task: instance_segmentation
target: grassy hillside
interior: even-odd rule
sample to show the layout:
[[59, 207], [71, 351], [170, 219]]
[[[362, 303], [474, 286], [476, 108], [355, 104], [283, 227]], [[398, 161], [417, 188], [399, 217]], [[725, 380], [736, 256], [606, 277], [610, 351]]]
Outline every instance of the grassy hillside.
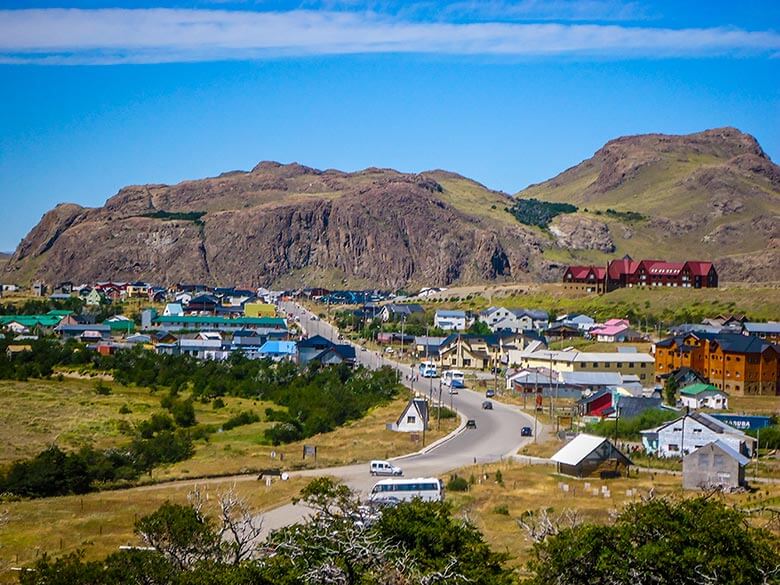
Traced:
[[439, 308], [462, 308], [476, 311], [491, 305], [500, 305], [509, 308], [530, 308], [543, 309], [554, 315], [571, 312], [582, 312], [600, 319], [615, 317], [633, 316], [651, 323], [661, 323], [668, 325], [685, 322], [699, 322], [702, 318], [716, 316], [722, 313], [744, 313], [751, 319], [760, 321], [780, 320], [780, 287], [727, 285], [717, 289], [622, 289], [603, 295], [578, 295], [566, 290], [560, 285], [535, 285], [531, 286], [454, 288], [444, 292], [436, 302], [425, 303], [432, 310]]
[[[517, 197], [576, 204], [579, 208], [578, 217], [606, 223], [615, 246], [614, 253], [552, 248], [545, 252], [545, 257], [553, 261], [605, 261], [611, 257], [629, 254], [634, 257], [662, 257], [674, 260], [689, 258], [716, 259], [750, 252], [761, 254], [780, 233], [780, 169], [767, 158], [753, 138], [732, 129], [722, 129], [684, 136], [651, 135], [622, 138], [609, 143], [591, 158], [542, 183], [531, 186], [517, 193]], [[641, 213], [645, 218], [637, 221], [606, 215], [607, 210]]]

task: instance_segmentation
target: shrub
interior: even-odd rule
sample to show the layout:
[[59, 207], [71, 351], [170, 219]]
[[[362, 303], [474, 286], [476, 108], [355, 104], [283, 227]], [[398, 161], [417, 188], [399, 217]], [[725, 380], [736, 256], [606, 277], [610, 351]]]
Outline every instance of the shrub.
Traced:
[[222, 425], [222, 430], [227, 431], [236, 427], [254, 423], [260, 421], [260, 417], [256, 413], [249, 411], [244, 411], [232, 417]]
[[469, 490], [469, 484], [467, 480], [457, 475], [452, 475], [450, 479], [446, 485], [446, 489], [450, 491], [459, 492], [464, 492]]
[[128, 414], [132, 413], [132, 411], [127, 404], [123, 404], [119, 409], [119, 413], [122, 414]]
[[504, 504], [501, 504], [494, 507], [493, 512], [500, 515], [509, 516], [509, 512], [508, 505]]
[[222, 398], [218, 397], [213, 400], [212, 405], [213, 409], [217, 410], [225, 407], [225, 404]]
[[540, 227], [546, 229], [554, 218], [561, 214], [577, 212], [577, 207], [571, 204], [565, 203], [554, 203], [542, 201], [535, 199], [517, 199], [508, 211], [521, 223]]
[[96, 394], [101, 395], [111, 395], [111, 388], [102, 380], [98, 380], [95, 385], [94, 389]]

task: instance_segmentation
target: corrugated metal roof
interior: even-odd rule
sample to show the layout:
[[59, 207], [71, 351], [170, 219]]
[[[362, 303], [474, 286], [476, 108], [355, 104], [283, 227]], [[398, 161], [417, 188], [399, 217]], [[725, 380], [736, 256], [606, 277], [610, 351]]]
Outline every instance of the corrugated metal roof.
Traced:
[[577, 465], [596, 449], [609, 439], [605, 438], [586, 434], [580, 434], [573, 439], [551, 457], [551, 460], [566, 465]]

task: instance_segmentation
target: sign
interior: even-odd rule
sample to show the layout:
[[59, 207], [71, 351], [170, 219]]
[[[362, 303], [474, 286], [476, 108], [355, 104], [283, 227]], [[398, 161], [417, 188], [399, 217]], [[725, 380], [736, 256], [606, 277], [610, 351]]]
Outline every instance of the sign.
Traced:
[[314, 457], [315, 461], [316, 460], [317, 454], [317, 447], [313, 445], [304, 445], [303, 448], [303, 459], [306, 459], [307, 456]]
[[767, 416], [751, 415], [712, 414], [710, 415], [712, 417], [739, 430], [745, 431], [750, 430], [762, 429], [771, 425], [771, 417]]

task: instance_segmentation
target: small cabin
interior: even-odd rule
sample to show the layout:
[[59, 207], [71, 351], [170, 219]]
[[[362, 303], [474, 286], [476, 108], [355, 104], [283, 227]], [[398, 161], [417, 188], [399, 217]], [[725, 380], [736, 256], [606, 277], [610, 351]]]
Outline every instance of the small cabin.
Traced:
[[583, 478], [598, 475], [604, 478], [624, 475], [632, 463], [608, 438], [584, 434], [579, 434], [551, 457], [556, 464], [558, 473], [579, 478]]

